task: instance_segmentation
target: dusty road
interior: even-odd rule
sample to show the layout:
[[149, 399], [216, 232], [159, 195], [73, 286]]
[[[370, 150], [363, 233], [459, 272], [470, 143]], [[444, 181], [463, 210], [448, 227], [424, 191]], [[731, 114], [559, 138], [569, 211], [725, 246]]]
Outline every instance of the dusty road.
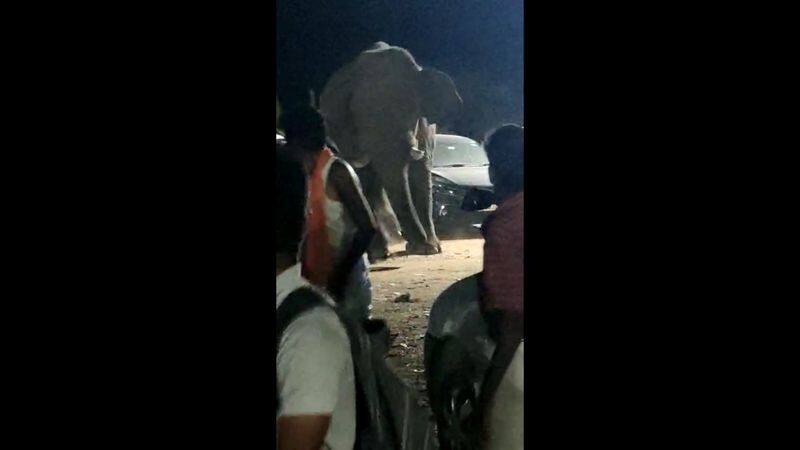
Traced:
[[[427, 256], [394, 256], [383, 262], [373, 265], [370, 272], [370, 277], [373, 287], [373, 317], [386, 319], [392, 335], [392, 346], [389, 353], [389, 361], [399, 375], [418, 389], [422, 394], [423, 402], [426, 402], [424, 373], [423, 368], [423, 338], [427, 328], [428, 315], [433, 302], [440, 293], [454, 282], [478, 272], [482, 269], [483, 247], [483, 239], [478, 237], [469, 239], [442, 240], [442, 254]], [[411, 302], [394, 302], [404, 294], [409, 294]], [[399, 252], [405, 248], [402, 244], [390, 247], [392, 253]]]

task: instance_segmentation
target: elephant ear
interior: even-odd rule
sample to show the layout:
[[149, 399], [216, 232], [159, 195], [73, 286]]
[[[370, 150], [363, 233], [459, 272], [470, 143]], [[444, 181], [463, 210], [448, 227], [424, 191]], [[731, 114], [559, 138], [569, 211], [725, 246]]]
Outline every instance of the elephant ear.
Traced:
[[460, 114], [463, 102], [452, 79], [445, 73], [435, 69], [425, 68], [419, 72], [417, 91], [420, 101], [421, 109], [423, 115], [430, 119], [431, 123], [447, 123], [453, 120]]
[[380, 51], [389, 49], [391, 46], [387, 44], [388, 43], [381, 41], [380, 41], [373, 43], [372, 46], [365, 50], [364, 52], [378, 52]]

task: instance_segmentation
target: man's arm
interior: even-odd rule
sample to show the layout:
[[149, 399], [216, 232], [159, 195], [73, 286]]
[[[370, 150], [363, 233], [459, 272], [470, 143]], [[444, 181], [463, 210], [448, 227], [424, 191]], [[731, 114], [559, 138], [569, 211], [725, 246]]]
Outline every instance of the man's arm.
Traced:
[[348, 250], [339, 266], [334, 269], [328, 289], [337, 301], [341, 301], [347, 281], [352, 270], [358, 259], [362, 257], [368, 248], [377, 231], [372, 211], [361, 189], [357, 175], [349, 165], [343, 162], [338, 162], [333, 164], [330, 170], [330, 179], [344, 207], [353, 219], [358, 229], [351, 246]]
[[330, 423], [331, 415], [302, 415], [298, 416], [283, 416], [278, 418], [277, 425], [277, 450], [318, 450], [322, 448]]

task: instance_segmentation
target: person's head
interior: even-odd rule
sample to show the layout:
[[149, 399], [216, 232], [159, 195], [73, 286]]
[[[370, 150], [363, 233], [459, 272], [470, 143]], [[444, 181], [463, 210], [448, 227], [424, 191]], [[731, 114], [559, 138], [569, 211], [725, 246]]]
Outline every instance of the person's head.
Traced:
[[273, 217], [276, 217], [276, 264], [279, 273], [297, 262], [297, 256], [304, 229], [305, 217], [306, 183], [303, 167], [299, 161], [290, 155], [286, 149], [282, 149], [277, 152], [276, 159], [276, 189], [273, 194], [277, 204]]
[[326, 142], [326, 132], [323, 118], [320, 113], [309, 105], [303, 105], [284, 111], [280, 118], [281, 125], [288, 145], [301, 148], [307, 151], [314, 152], [321, 150]]
[[494, 186], [496, 195], [503, 199], [522, 191], [524, 184], [524, 131], [522, 127], [510, 124], [501, 126], [488, 134], [484, 145], [489, 161], [489, 172], [490, 180]]

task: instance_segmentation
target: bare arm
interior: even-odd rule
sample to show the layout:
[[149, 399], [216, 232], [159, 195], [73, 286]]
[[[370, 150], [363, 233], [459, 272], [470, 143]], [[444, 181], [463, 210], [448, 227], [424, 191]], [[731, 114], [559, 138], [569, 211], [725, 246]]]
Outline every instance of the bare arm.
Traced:
[[358, 229], [351, 246], [348, 250], [339, 266], [334, 269], [329, 287], [331, 293], [337, 300], [341, 301], [345, 286], [351, 271], [358, 260], [363, 256], [377, 232], [375, 221], [372, 211], [361, 189], [357, 176], [351, 167], [345, 163], [334, 163], [330, 170], [330, 179], [344, 207], [353, 219]]
[[300, 416], [289, 416], [279, 417], [277, 423], [277, 450], [320, 450], [324, 443], [324, 439], [327, 433], [330, 423], [331, 415], [302, 415]]

